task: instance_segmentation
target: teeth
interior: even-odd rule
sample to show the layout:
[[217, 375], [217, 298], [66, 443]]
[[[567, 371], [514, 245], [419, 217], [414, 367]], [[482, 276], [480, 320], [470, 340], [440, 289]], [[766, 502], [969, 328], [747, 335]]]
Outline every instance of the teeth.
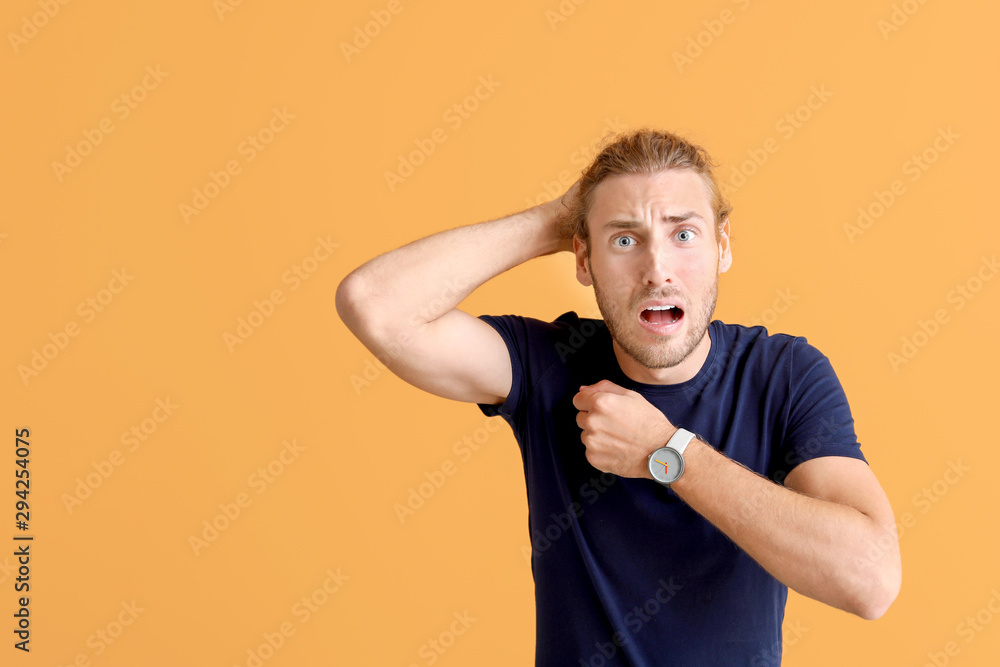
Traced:
[[666, 310], [673, 309], [676, 307], [672, 306], [655, 306], [647, 308], [647, 310]]

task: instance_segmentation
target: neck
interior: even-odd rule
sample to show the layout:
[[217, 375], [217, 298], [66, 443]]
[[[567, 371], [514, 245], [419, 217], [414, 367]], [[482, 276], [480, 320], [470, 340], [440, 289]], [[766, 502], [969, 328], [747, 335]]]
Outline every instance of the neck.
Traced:
[[617, 341], [613, 339], [613, 349], [619, 365], [624, 374], [629, 378], [634, 381], [646, 384], [661, 384], [665, 385], [678, 384], [694, 378], [701, 369], [708, 357], [711, 347], [711, 339], [707, 328], [698, 344], [686, 358], [677, 365], [667, 368], [649, 368], [639, 363], [620, 347]]

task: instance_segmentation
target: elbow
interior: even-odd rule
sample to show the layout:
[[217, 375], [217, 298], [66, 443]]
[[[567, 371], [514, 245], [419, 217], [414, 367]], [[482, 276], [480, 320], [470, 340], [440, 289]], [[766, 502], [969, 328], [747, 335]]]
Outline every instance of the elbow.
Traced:
[[366, 295], [367, 288], [364, 279], [355, 272], [351, 272], [341, 281], [337, 288], [335, 296], [335, 307], [338, 315], [351, 332], [359, 336], [363, 326], [370, 317], [364, 313], [363, 307], [367, 300]]
[[392, 340], [397, 330], [391, 323], [391, 319], [386, 319], [383, 314], [390, 311], [384, 299], [379, 299], [367, 277], [355, 271], [345, 277], [337, 287], [335, 298], [335, 304], [338, 315], [352, 334], [368, 349], [377, 355], [383, 352], [388, 341]]
[[861, 618], [865, 620], [876, 620], [882, 617], [888, 610], [896, 597], [896, 593], [886, 593], [882, 595], [866, 601], [865, 605], [855, 610], [854, 613]]
[[339, 284], [335, 293], [335, 307], [338, 315], [344, 323], [349, 325], [348, 321], [354, 313], [356, 295], [357, 289], [356, 284], [358, 281], [355, 275], [352, 273], [346, 276]]
[[876, 620], [885, 615], [900, 593], [902, 576], [900, 563], [898, 557], [893, 562], [885, 565], [876, 573], [872, 575], [874, 582], [856, 603], [851, 611], [858, 616], [865, 620]]

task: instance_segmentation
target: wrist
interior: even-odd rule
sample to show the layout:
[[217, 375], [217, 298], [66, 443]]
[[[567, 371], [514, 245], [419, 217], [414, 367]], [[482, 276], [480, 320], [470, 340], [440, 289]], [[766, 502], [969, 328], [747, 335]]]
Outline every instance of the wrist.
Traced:
[[560, 197], [540, 204], [529, 210], [537, 214], [543, 235], [546, 241], [546, 251], [542, 254], [551, 254], [561, 251], [573, 252], [573, 232], [571, 220], [573, 203], [575, 193], [569, 191]]
[[712, 448], [697, 437], [692, 438], [684, 452], [685, 464], [685, 474], [673, 484], [671, 486], [678, 494], [683, 496], [683, 493], [694, 484], [697, 484], [698, 473], [702, 470], [705, 456], [711, 454]]
[[669, 443], [671, 439], [680, 429], [672, 424], [664, 417], [657, 427], [655, 433], [651, 439], [654, 444], [651, 449], [647, 452], [642, 464], [643, 471], [642, 476], [647, 479], [658, 481], [650, 469], [650, 461], [655, 452], [664, 447]]
[[537, 237], [538, 256], [551, 255], [560, 251], [573, 249], [573, 238], [567, 239], [563, 237], [563, 222], [564, 218], [562, 214], [566, 212], [566, 208], [560, 204], [558, 198], [528, 210], [535, 220], [535, 229]]

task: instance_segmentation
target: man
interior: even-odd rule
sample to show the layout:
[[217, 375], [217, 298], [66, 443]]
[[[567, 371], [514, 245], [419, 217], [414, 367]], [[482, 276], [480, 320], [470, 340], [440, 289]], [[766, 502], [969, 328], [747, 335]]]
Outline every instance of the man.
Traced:
[[[731, 264], [729, 205], [721, 194], [704, 150], [670, 133], [645, 130], [620, 136], [606, 147], [564, 197], [511, 216], [431, 235], [371, 260], [351, 273], [337, 289], [337, 308], [346, 324], [376, 355], [400, 343], [405, 350], [386, 362], [406, 382], [442, 397], [477, 403], [486, 415], [502, 415], [515, 432], [525, 466], [537, 614], [536, 665], [768, 665], [780, 663], [782, 621], [788, 588], [867, 619], [880, 618], [896, 597], [902, 580], [895, 523], [889, 502], [859, 449], [846, 396], [827, 358], [801, 338], [712, 321], [719, 277]], [[604, 321], [566, 313], [552, 322], [510, 315], [474, 317], [454, 307], [481, 283], [532, 258], [560, 251], [574, 252], [578, 281], [593, 288]]]

